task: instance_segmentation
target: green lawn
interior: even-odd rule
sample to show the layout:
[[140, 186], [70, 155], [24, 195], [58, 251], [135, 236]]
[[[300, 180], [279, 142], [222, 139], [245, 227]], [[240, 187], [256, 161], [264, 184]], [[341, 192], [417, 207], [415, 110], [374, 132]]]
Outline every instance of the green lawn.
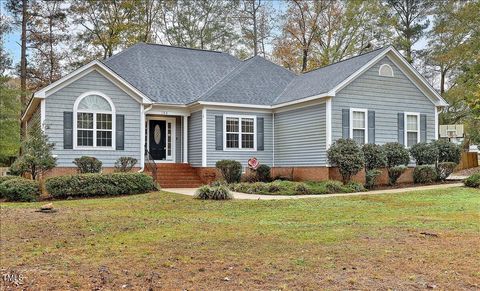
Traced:
[[24, 276], [24, 286], [34, 289], [49, 287], [86, 289], [99, 288], [153, 288], [201, 290], [210, 289], [315, 289], [320, 287], [330, 289], [408, 289], [434, 287], [441, 289], [475, 289], [480, 287], [480, 190], [463, 188], [448, 189], [398, 194], [271, 201], [199, 201], [186, 196], [161, 192], [115, 198], [54, 201], [58, 213], [46, 214], [33, 211], [43, 203], [0, 203], [1, 230], [0, 243], [1, 273], [16, 273]]

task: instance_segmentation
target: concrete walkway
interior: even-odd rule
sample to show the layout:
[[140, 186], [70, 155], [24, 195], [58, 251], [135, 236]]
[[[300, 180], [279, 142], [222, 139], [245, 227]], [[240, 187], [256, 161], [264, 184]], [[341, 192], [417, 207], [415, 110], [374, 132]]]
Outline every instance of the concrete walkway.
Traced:
[[[451, 183], [453, 184], [431, 185], [427, 186], [411, 187], [395, 189], [381, 190], [377, 190], [366, 192], [346, 193], [330, 194], [308, 195], [296, 195], [292, 196], [282, 195], [266, 195], [250, 194], [235, 192], [231, 192], [235, 199], [246, 200], [269, 200], [292, 199], [336, 197], [345, 196], [370, 195], [387, 194], [402, 193], [406, 192], [428, 190], [443, 189], [462, 186], [464, 185], [461, 183]], [[186, 195], [193, 196], [197, 188], [164, 188], [163, 191]]]

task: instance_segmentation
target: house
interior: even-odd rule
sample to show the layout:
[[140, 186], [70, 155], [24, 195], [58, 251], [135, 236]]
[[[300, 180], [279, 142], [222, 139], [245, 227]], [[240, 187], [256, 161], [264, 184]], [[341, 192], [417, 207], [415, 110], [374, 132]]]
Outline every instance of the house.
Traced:
[[35, 93], [22, 119], [26, 127], [36, 121], [41, 123], [51, 142], [55, 144], [54, 153], [59, 161], [51, 175], [74, 172], [72, 160], [83, 155], [96, 157], [102, 161], [106, 171], [110, 171], [118, 157], [127, 156], [139, 159], [138, 170], [147, 170], [155, 164], [161, 185], [186, 187], [209, 181], [215, 177], [215, 162], [224, 159], [235, 159], [245, 165], [250, 157], [256, 157], [262, 163], [272, 166], [275, 174], [296, 173], [296, 179], [328, 179], [334, 176], [328, 164], [326, 152], [330, 145], [339, 138], [352, 138], [360, 144], [373, 143], [399, 142], [408, 147], [419, 142], [438, 138], [438, 112], [448, 104], [405, 59], [391, 46], [379, 49], [302, 74], [295, 74], [259, 56], [242, 61], [226, 53], [153, 44], [139, 43], [103, 61], [93, 61]]

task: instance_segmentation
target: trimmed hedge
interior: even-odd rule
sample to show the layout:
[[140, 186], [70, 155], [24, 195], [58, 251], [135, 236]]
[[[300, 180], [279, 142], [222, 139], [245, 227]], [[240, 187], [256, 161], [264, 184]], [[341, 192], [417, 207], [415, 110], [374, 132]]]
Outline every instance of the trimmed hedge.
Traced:
[[83, 156], [79, 158], [75, 158], [73, 162], [77, 167], [79, 173], [100, 173], [102, 169], [102, 162], [96, 158], [87, 156]]
[[413, 173], [413, 177], [414, 183], [431, 183], [437, 180], [437, 172], [435, 167], [430, 165], [420, 165], [415, 168]]
[[444, 140], [437, 140], [433, 142], [433, 143], [438, 150], [438, 162], [453, 162], [457, 164], [460, 162], [461, 158], [462, 150], [460, 146], [448, 141]]
[[213, 187], [209, 186], [201, 186], [196, 192], [194, 198], [204, 200], [228, 200], [233, 199], [233, 195], [232, 195], [227, 187], [223, 186], [217, 186]]
[[339, 139], [331, 145], [327, 152], [328, 161], [337, 167], [342, 177], [343, 184], [348, 184], [350, 181], [352, 176], [356, 175], [365, 165], [365, 159], [364, 154], [361, 148], [354, 140], [350, 139]]
[[439, 151], [437, 147], [432, 143], [428, 143], [422, 142], [414, 145], [410, 147], [410, 153], [415, 160], [417, 165], [431, 165], [436, 164], [437, 161], [439, 156]]
[[271, 180], [271, 170], [270, 166], [263, 164], [257, 168], [256, 172], [257, 178], [258, 176], [258, 181], [263, 182], [270, 182]]
[[143, 173], [123, 173], [101, 174], [91, 174], [85, 174], [69, 175], [54, 177], [47, 179], [45, 185], [48, 192], [55, 198], [80, 197], [105, 196], [123, 195], [145, 193], [156, 189], [155, 185], [151, 176]]
[[6, 175], [8, 176], [0, 176], [0, 184], [4, 182], [12, 179], [17, 179], [22, 177], [18, 176]]
[[471, 175], [471, 176], [464, 180], [464, 185], [468, 187], [479, 188], [480, 188], [480, 173], [478, 173]]
[[35, 201], [39, 198], [40, 192], [39, 185], [37, 181], [27, 179], [19, 177], [10, 178], [1, 183], [0, 184], [0, 197], [4, 197], [9, 201], [15, 201], [30, 202]]

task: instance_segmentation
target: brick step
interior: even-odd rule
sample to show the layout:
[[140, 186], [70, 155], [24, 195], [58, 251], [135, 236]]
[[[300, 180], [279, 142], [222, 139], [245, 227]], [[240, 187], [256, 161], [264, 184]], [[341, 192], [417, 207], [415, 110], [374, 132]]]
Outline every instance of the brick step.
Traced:
[[183, 183], [165, 184], [159, 183], [162, 189], [163, 188], [197, 188], [201, 186], [203, 184], [195, 184]]

